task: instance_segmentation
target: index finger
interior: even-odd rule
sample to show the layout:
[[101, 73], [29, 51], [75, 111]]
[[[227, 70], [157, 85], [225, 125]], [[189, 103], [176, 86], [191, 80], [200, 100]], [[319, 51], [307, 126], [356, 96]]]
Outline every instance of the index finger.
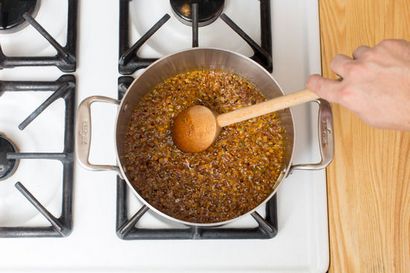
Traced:
[[311, 75], [308, 79], [306, 86], [320, 97], [330, 102], [334, 102], [339, 103], [340, 101], [340, 91], [342, 87], [342, 83], [341, 82], [337, 80], [333, 80], [324, 78], [319, 75]]

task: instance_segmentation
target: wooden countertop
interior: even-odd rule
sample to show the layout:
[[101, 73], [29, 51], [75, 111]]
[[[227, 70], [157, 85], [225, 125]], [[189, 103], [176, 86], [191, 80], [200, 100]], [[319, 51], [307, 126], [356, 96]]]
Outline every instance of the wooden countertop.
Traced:
[[[329, 272], [358, 272], [362, 273], [369, 272], [382, 273], [410, 272], [410, 133], [373, 129], [364, 124], [353, 114], [340, 106], [334, 105], [335, 138], [335, 159], [327, 171], [328, 177], [328, 195], [331, 263]], [[320, 0], [320, 12], [323, 72], [326, 77], [335, 77], [328, 66], [335, 53], [351, 55], [354, 49], [360, 45], [373, 45], [386, 38], [402, 38], [410, 40], [410, 0]]]

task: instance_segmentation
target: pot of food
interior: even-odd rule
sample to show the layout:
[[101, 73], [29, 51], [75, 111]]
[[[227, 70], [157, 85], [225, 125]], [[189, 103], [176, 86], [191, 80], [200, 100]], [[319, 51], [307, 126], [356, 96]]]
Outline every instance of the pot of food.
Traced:
[[[286, 176], [296, 169], [316, 170], [326, 167], [333, 158], [333, 149], [332, 116], [330, 106], [326, 101], [318, 99], [319, 109], [318, 135], [321, 158], [319, 163], [294, 165], [292, 161], [295, 143], [295, 133], [292, 111], [288, 109], [228, 126], [224, 128], [215, 143], [205, 151], [198, 153], [185, 153], [179, 150], [172, 141], [171, 129], [175, 115], [194, 104], [204, 105], [218, 113], [222, 113], [279, 96], [284, 94], [277, 82], [265, 69], [251, 59], [236, 53], [218, 49], [197, 48], [180, 52], [160, 59], [148, 67], [143, 74], [134, 80], [121, 101], [106, 97], [96, 96], [87, 98], [79, 105], [76, 128], [76, 153], [81, 164], [86, 168], [92, 170], [112, 170], [118, 172], [141, 201], [152, 210], [161, 216], [187, 225], [198, 226], [215, 226], [225, 224], [254, 211], [272, 197]], [[91, 120], [90, 105], [95, 102], [103, 102], [117, 104], [118, 108], [115, 130], [117, 166], [90, 164], [89, 159], [91, 136]]]

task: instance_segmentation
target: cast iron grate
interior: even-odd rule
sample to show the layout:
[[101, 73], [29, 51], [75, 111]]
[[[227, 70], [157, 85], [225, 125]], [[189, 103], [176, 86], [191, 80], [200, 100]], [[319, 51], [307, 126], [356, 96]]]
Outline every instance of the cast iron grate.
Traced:
[[[221, 227], [215, 228], [205, 228], [201, 227], [161, 229], [142, 228], [136, 227], [137, 223], [149, 209], [147, 206], [143, 205], [136, 214], [129, 219], [127, 215], [128, 213], [128, 187], [125, 181], [117, 176], [117, 196], [116, 203], [117, 208], [116, 230], [118, 237], [125, 240], [164, 239], [269, 239], [275, 237], [278, 229], [277, 220], [277, 210], [276, 195], [266, 203], [266, 215], [264, 219], [258, 212], [253, 212], [252, 216], [259, 225], [254, 228], [225, 228]], [[135, 78], [128, 76], [118, 78], [118, 98], [121, 99], [132, 82]]]
[[[45, 110], [49, 106], [58, 99], [63, 98], [65, 105], [65, 112], [64, 147], [62, 153], [8, 153], [6, 158], [20, 160], [55, 160], [60, 161], [63, 167], [62, 190], [62, 208], [61, 215], [58, 219], [50, 213], [29, 191], [21, 182], [17, 182], [15, 186], [40, 213], [50, 222], [51, 226], [41, 227], [27, 227], [23, 226], [9, 227], [0, 227], [0, 237], [66, 237], [71, 233], [72, 227], [72, 210], [73, 180], [74, 160], [73, 156], [74, 140], [75, 91], [76, 87], [75, 77], [71, 75], [63, 75], [58, 80], [49, 82], [17, 81], [0, 81], [0, 95], [4, 92], [21, 92], [25, 91], [36, 92], [52, 92], [52, 94], [31, 114], [17, 127], [22, 131]], [[29, 176], [26, 181], [29, 183]]]
[[77, 22], [78, 0], [68, 0], [68, 6], [67, 37], [67, 41], [65, 46], [60, 45], [30, 14], [26, 13], [23, 16], [27, 23], [33, 27], [56, 49], [57, 53], [55, 56], [6, 56], [1, 49], [1, 42], [0, 45], [0, 69], [24, 66], [55, 66], [64, 72], [74, 72], [76, 69], [76, 53], [77, 31]]
[[[157, 31], [170, 19], [170, 15], [166, 14], [150, 29], [137, 41], [129, 48], [129, 2], [134, 0], [120, 0], [119, 39], [119, 63], [118, 68], [120, 73], [124, 75], [129, 75], [139, 69], [146, 67], [158, 59], [154, 58], [143, 58], [138, 55], [138, 51], [153, 34]], [[261, 45], [259, 45], [225, 14], [221, 13], [220, 18], [236, 32], [252, 49], [255, 53], [249, 57], [262, 65], [268, 71], [272, 72], [273, 68], [272, 61], [272, 44], [271, 23], [270, 0], [259, 0], [260, 4], [260, 17], [261, 39]], [[198, 36], [198, 17], [197, 19], [199, 4], [195, 1], [191, 1], [192, 15], [192, 47], [199, 47]], [[248, 0], [252, 2], [257, 0]]]

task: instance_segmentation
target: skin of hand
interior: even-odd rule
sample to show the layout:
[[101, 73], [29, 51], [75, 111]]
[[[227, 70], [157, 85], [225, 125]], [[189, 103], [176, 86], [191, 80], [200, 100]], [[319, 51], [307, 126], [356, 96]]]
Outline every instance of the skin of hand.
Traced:
[[384, 40], [372, 48], [365, 46], [361, 46], [353, 52], [353, 58], [343, 55], [338, 55], [331, 61], [331, 68], [336, 74], [340, 76], [341, 80], [333, 80], [324, 78], [319, 75], [311, 75], [307, 82], [307, 87], [321, 97], [331, 102], [337, 103], [345, 107], [358, 114], [360, 118], [370, 125], [375, 127], [400, 130], [410, 130], [410, 42], [403, 40]]

